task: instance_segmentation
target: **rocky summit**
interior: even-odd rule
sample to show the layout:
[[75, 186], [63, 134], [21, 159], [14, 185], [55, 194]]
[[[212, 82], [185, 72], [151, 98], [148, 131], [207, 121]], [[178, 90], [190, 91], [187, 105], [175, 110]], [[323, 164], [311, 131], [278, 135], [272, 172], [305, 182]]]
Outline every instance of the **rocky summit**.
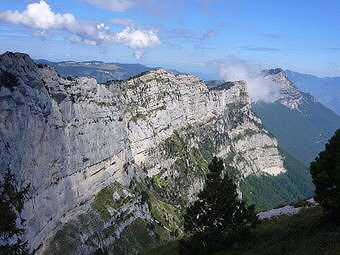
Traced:
[[288, 79], [287, 74], [283, 69], [279, 68], [264, 70], [263, 73], [265, 79], [272, 81], [279, 85], [280, 91], [280, 96], [278, 102], [284, 106], [292, 110], [295, 110], [302, 113], [306, 113], [305, 104], [316, 104], [317, 102], [316, 98], [315, 98], [309, 94], [301, 92], [294, 84], [291, 80]]
[[191, 75], [171, 73], [163, 69], [153, 70], [123, 81], [115, 81], [99, 84], [93, 78], [62, 78], [50, 66], [34, 63], [28, 55], [8, 52], [0, 56], [0, 168], [12, 170], [20, 181], [31, 185], [30, 198], [25, 204], [24, 217], [27, 221], [25, 237], [29, 242], [30, 250], [40, 254], [93, 254], [107, 251], [116, 254], [134, 254], [183, 235], [182, 214], [187, 205], [194, 201], [198, 192], [202, 189], [210, 160], [214, 155], [223, 158], [239, 188], [240, 196], [244, 193], [240, 183], [251, 176], [256, 177], [280, 178], [289, 171], [284, 167], [284, 156], [279, 152], [277, 140], [262, 127], [261, 120], [252, 112], [246, 83], [242, 81], [228, 82], [210, 89], [198, 78]]
[[295, 83], [289, 79], [287, 72], [279, 68], [263, 71], [264, 78], [272, 82], [280, 89], [280, 97], [275, 102], [269, 103], [257, 102], [252, 104], [252, 109], [257, 115], [261, 117], [264, 127], [273, 134], [278, 140], [281, 148], [308, 166], [312, 162], [321, 150], [322, 151], [326, 143], [340, 126], [340, 117], [322, 104], [313, 96], [298, 89]]

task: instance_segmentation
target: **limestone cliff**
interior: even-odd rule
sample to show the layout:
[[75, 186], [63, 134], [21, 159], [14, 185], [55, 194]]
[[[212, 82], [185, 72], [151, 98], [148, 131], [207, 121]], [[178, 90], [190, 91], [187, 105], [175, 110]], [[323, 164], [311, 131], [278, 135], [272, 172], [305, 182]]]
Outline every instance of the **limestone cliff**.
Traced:
[[230, 173], [238, 182], [250, 175], [261, 175], [276, 176], [286, 172], [276, 139], [262, 127], [260, 119], [252, 113], [246, 83], [241, 81], [225, 83], [211, 90], [196, 76], [174, 74], [162, 69], [151, 71], [125, 81], [114, 81], [101, 84], [90, 78], [61, 78], [50, 66], [36, 65], [27, 55], [18, 53], [6, 53], [0, 57], [0, 170], [10, 168], [20, 180], [32, 184], [31, 199], [26, 203], [24, 216], [27, 220], [26, 237], [33, 252], [51, 254], [90, 254], [101, 251], [117, 254], [137, 253], [141, 249], [149, 248], [159, 243], [183, 235], [181, 213], [202, 187], [209, 162], [213, 155], [224, 158], [226, 163], [231, 166]]
[[275, 69], [263, 70], [264, 78], [270, 80], [274, 82], [279, 86], [280, 90], [280, 97], [277, 101], [289, 109], [295, 110], [302, 113], [306, 113], [305, 105], [318, 103], [316, 99], [309, 94], [301, 92], [293, 83], [293, 82], [289, 80], [285, 71], [279, 67]]

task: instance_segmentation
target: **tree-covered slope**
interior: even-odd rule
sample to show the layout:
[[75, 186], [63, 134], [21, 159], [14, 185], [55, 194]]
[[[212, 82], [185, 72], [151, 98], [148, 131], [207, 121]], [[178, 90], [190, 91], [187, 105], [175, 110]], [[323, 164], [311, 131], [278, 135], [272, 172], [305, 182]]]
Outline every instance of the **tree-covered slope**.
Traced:
[[261, 176], [253, 175], [249, 176], [240, 183], [240, 185], [243, 197], [247, 202], [249, 204], [255, 204], [257, 210], [260, 211], [267, 210], [282, 204], [287, 204], [300, 199], [310, 197], [313, 195], [314, 188], [311, 179], [310, 173], [308, 168], [289, 154], [282, 152], [285, 156], [284, 166], [289, 171], [274, 178], [270, 176], [262, 175]]
[[324, 147], [325, 142], [329, 139], [336, 129], [340, 127], [340, 117], [330, 110], [319, 103], [307, 104], [303, 105], [303, 113], [294, 109], [290, 109], [278, 102], [272, 103], [264, 103], [259, 103], [253, 104], [253, 110], [261, 117], [264, 127], [277, 137], [281, 148], [282, 148], [289, 153], [306, 164], [309, 164]]

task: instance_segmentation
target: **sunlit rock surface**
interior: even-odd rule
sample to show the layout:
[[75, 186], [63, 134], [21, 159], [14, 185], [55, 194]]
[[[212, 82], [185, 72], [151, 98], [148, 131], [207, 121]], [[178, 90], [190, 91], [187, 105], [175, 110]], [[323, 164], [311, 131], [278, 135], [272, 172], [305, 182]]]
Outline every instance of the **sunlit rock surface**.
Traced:
[[[277, 141], [262, 126], [260, 120], [251, 110], [246, 83], [241, 81], [224, 84], [211, 90], [196, 76], [174, 74], [162, 69], [151, 71], [125, 81], [114, 81], [98, 85], [95, 79], [87, 78], [62, 78], [50, 67], [36, 64], [25, 54], [6, 53], [0, 57], [0, 76], [10, 75], [9, 82], [0, 84], [0, 170], [11, 169], [21, 181], [31, 184], [31, 197], [24, 208], [27, 221], [26, 235], [31, 251], [49, 254], [92, 254], [97, 251], [108, 251], [117, 254], [132, 254], [183, 234], [181, 214], [190, 201], [195, 200], [196, 195], [203, 186], [208, 164], [213, 155], [223, 158], [227, 164], [234, 167], [238, 181], [250, 175], [267, 175], [276, 176], [285, 172], [283, 158], [277, 149]], [[131, 237], [131, 231], [142, 238]]]

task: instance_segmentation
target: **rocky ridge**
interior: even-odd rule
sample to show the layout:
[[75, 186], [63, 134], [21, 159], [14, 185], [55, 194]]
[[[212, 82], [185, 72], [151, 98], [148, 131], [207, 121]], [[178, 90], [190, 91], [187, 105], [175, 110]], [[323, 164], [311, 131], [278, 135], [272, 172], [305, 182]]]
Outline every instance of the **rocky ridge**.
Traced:
[[[277, 147], [277, 141], [262, 127], [260, 119], [252, 113], [245, 82], [239, 81], [221, 85], [211, 90], [198, 78], [190, 75], [174, 74], [162, 69], [151, 71], [125, 81], [115, 81], [99, 84], [92, 78], [62, 78], [51, 68], [45, 65], [35, 65], [28, 55], [17, 53], [7, 53], [0, 56], [0, 153], [0, 170], [8, 168], [15, 172], [19, 179], [32, 184], [31, 199], [25, 204], [25, 215], [28, 225], [26, 236], [32, 252], [52, 254], [91, 254], [97, 251], [113, 251], [118, 254], [135, 253], [165, 240], [178, 237], [182, 234], [181, 212], [202, 187], [209, 160], [214, 154], [224, 158], [226, 163], [232, 166], [230, 173], [239, 181], [250, 175], [262, 175], [277, 176], [287, 171], [283, 166], [283, 158]], [[129, 234], [132, 228], [146, 238], [142, 241], [133, 239]]]
[[280, 68], [275, 68], [277, 69], [263, 70], [264, 78], [273, 81], [280, 86], [280, 97], [278, 100], [278, 102], [290, 109], [303, 113], [306, 111], [304, 105], [307, 104], [314, 104], [318, 102], [314, 97], [309, 94], [301, 92], [293, 83], [293, 82], [288, 79], [287, 74], [284, 70]]

